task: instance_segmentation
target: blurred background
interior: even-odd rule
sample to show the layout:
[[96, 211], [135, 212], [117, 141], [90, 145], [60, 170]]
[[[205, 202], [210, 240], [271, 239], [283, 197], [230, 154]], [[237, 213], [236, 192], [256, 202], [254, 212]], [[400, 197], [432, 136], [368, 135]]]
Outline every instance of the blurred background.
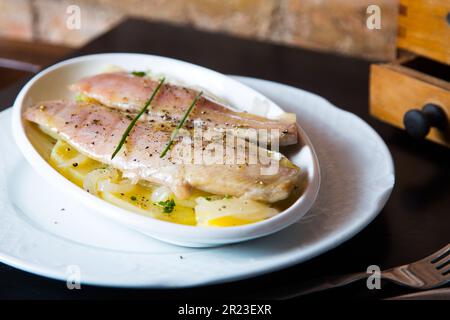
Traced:
[[[130, 16], [192, 27], [213, 32], [227, 33], [242, 37], [339, 53], [371, 60], [389, 60], [395, 58], [395, 45], [398, 4], [397, 0], [131, 0], [125, 1], [103, 0], [0, 0], [0, 39], [3, 39], [3, 51], [6, 44], [12, 47], [13, 43], [5, 40], [55, 45], [55, 51], [80, 46], [119, 23]], [[369, 30], [366, 25], [368, 5], [378, 5], [381, 10], [381, 29]], [[79, 6], [81, 17], [81, 29], [71, 29], [67, 28], [68, 7], [74, 5]]]

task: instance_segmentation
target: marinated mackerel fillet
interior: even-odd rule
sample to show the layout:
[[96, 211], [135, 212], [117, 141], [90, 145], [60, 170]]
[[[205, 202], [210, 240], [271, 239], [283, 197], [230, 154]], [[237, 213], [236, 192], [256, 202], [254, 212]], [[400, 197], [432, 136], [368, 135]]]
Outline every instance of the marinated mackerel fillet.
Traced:
[[[183, 157], [184, 147], [195, 141], [190, 139], [188, 144], [179, 136], [175, 141], [173, 147], [164, 158], [160, 159], [160, 154], [169, 140], [173, 129], [172, 127], [162, 123], [138, 122], [134, 127], [121, 150], [112, 161], [111, 156], [131, 120], [125, 113], [93, 103], [61, 101], [47, 101], [28, 108], [24, 113], [24, 118], [35, 123], [57, 135], [85, 155], [122, 171], [123, 175], [135, 181], [142, 180], [167, 186], [181, 199], [188, 197], [193, 188], [220, 195], [230, 195], [268, 202], [274, 202], [287, 198], [298, 180], [300, 170], [286, 158], [277, 153], [271, 153], [239, 138], [245, 144], [260, 152], [264, 159], [248, 164], [249, 155], [244, 157], [245, 163], [226, 162], [234, 155], [226, 153], [223, 162], [232, 164], [205, 164], [202, 159], [197, 165], [193, 163], [194, 151], [188, 161]], [[207, 150], [224, 142], [212, 139], [211, 141], [201, 141], [201, 148]], [[270, 173], [261, 171], [270, 167], [274, 168], [274, 164], [279, 168]]]
[[[246, 129], [268, 129], [270, 134], [270, 129], [275, 129], [270, 138], [279, 138], [279, 145], [288, 145], [297, 143], [297, 127], [295, 114], [286, 114], [283, 120], [273, 120], [243, 112], [236, 112], [206, 98], [201, 98], [197, 103], [195, 108], [189, 116], [190, 121], [196, 121], [206, 127], [218, 129], [230, 129], [236, 136], [247, 137]], [[106, 106], [128, 111], [129, 112], [138, 112], [143, 106], [159, 82], [146, 77], [134, 76], [125, 72], [99, 74], [91, 77], [85, 78], [71, 86], [71, 90], [80, 93], [89, 98], [97, 101]], [[141, 119], [172, 121], [178, 123], [191, 103], [197, 92], [193, 90], [170, 84], [164, 84], [148, 111], [147, 115]]]

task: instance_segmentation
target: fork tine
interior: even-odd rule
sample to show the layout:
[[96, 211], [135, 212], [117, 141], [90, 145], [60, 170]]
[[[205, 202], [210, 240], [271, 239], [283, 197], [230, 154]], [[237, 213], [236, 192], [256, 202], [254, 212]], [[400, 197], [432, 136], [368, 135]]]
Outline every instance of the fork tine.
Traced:
[[449, 258], [445, 260], [445, 258], [443, 261], [439, 261], [439, 265], [435, 266], [437, 267], [435, 268], [439, 270], [442, 269], [448, 265], [450, 264], [450, 256]]
[[450, 266], [447, 266], [447, 268], [445, 268], [441, 270], [440, 270], [442, 275], [447, 278], [450, 279]]
[[434, 264], [441, 260], [450, 254], [450, 243], [444, 247], [436, 252], [425, 258], [424, 260], [430, 260], [431, 263]]

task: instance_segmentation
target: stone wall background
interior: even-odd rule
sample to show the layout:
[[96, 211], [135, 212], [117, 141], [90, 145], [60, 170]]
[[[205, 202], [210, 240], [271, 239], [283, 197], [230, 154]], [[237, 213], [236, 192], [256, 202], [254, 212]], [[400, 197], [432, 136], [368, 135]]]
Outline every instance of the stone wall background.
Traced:
[[[133, 16], [152, 20], [192, 26], [199, 29], [215, 32], [224, 32], [243, 37], [341, 53], [376, 60], [392, 60], [395, 56], [398, 0], [127, 0], [0, 0], [0, 37], [53, 43], [76, 47], [107, 30], [128, 16]], [[373, 4], [381, 7], [381, 30], [370, 30], [366, 27], [367, 7]], [[70, 30], [65, 26], [68, 15], [66, 11], [69, 5], [78, 5], [81, 10], [81, 30]]]

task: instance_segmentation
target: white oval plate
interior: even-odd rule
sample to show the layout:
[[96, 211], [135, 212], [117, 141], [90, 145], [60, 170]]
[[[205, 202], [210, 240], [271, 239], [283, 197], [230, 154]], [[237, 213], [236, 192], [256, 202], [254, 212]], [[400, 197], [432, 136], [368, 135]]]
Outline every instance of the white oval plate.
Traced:
[[50, 166], [39, 154], [28, 139], [22, 118], [22, 113], [25, 108], [40, 101], [58, 99], [74, 99], [74, 94], [69, 91], [69, 85], [84, 77], [104, 72], [107, 67], [113, 65], [131, 71], [151, 68], [152, 75], [162, 74], [170, 81], [189, 84], [193, 86], [200, 86], [210, 94], [219, 97], [237, 109], [273, 118], [284, 114], [283, 110], [260, 93], [229, 77], [205, 68], [177, 60], [151, 55], [121, 53], [119, 54], [99, 54], [79, 57], [61, 62], [41, 72], [30, 80], [22, 89], [14, 103], [12, 123], [15, 141], [25, 157], [35, 170], [54, 185], [96, 212], [152, 237], [171, 243], [192, 247], [207, 247], [239, 242], [268, 235], [284, 228], [299, 220], [311, 207], [317, 196], [320, 182], [319, 165], [312, 144], [303, 130], [299, 127], [299, 142], [287, 155], [291, 161], [301, 168], [307, 180], [307, 186], [303, 194], [289, 208], [269, 219], [255, 223], [236, 227], [214, 228], [181, 225], [154, 219], [120, 208], [90, 194], [73, 184]]
[[272, 82], [236, 76], [236, 79], [267, 95], [290, 112], [296, 112], [300, 123], [307, 131], [316, 148], [321, 165], [323, 179], [318, 197], [313, 207], [302, 220], [271, 236], [238, 244], [206, 249], [192, 249], [169, 245], [142, 235], [93, 213], [42, 179], [27, 163], [12, 140], [10, 133], [10, 110], [0, 113], [0, 127], [4, 129], [0, 139], [0, 261], [36, 274], [65, 281], [72, 271], [80, 271], [81, 283], [109, 286], [161, 288], [176, 288], [212, 284], [247, 278], [270, 272], [305, 261], [337, 246], [357, 233], [375, 218], [389, 197], [394, 183], [394, 170], [390, 154], [385, 144], [372, 128], [356, 116], [335, 107], [322, 98], [302, 90]]

